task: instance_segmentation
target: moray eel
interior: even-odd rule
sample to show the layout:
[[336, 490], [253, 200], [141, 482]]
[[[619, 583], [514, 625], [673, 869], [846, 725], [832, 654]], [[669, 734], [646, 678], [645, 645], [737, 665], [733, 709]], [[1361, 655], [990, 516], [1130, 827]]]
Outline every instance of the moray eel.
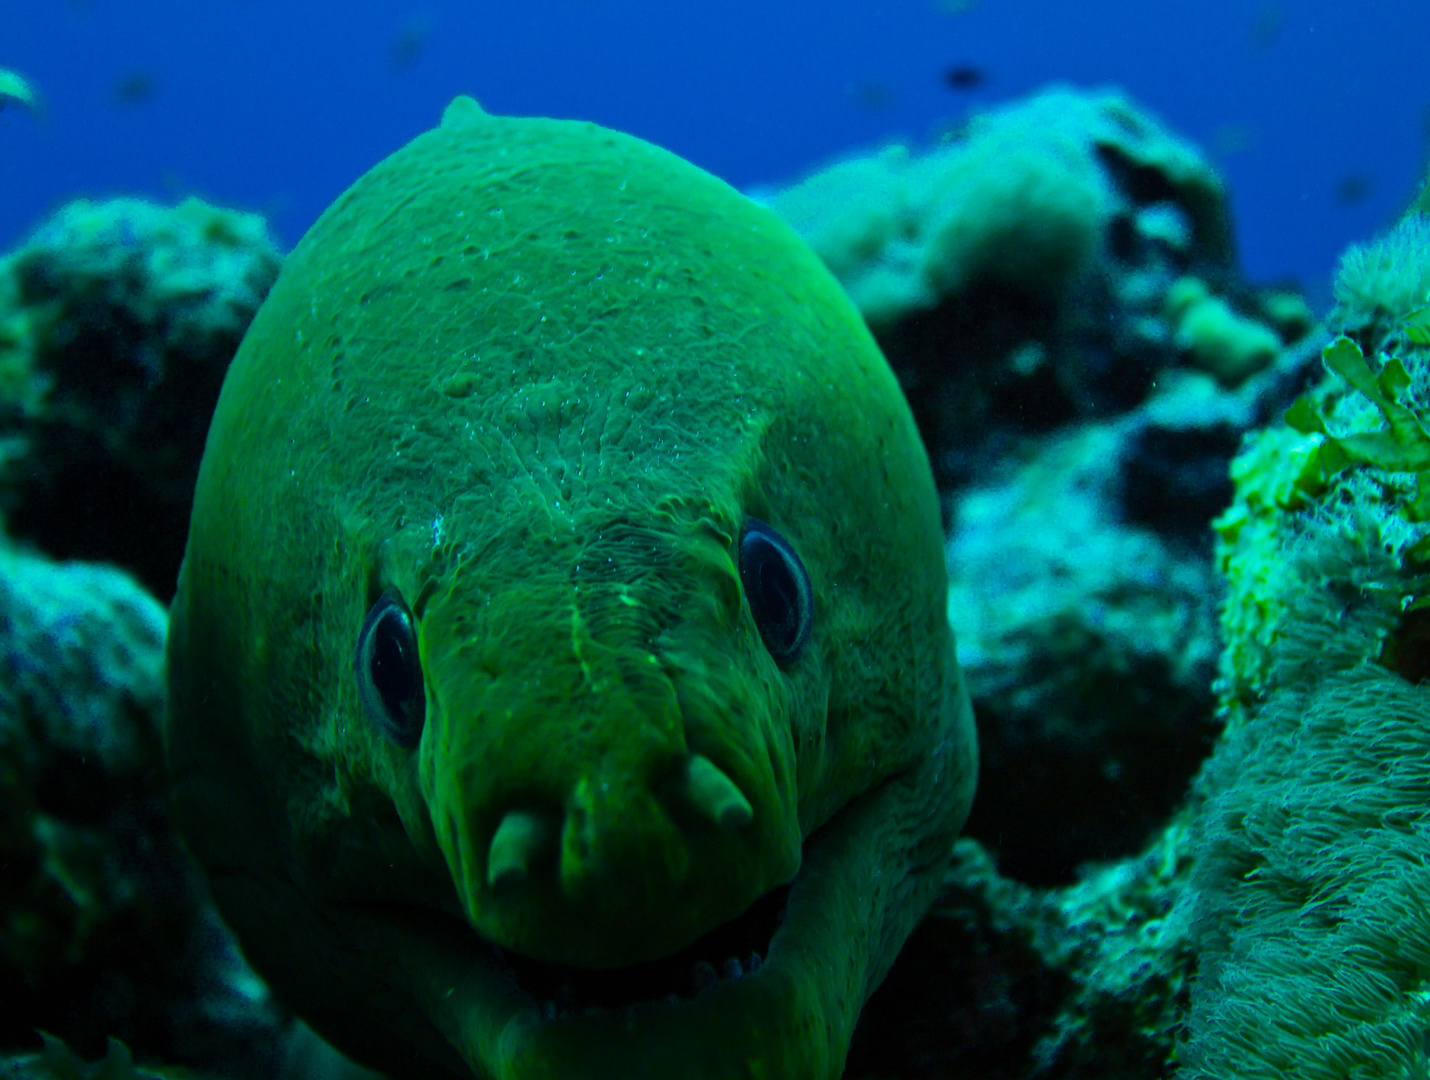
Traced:
[[493, 117], [459, 97], [440, 124], [373, 168], [328, 209], [294, 250], [231, 363], [206, 444], [169, 632], [166, 743], [177, 818], [247, 956], [282, 1000], [349, 1056], [399, 1077], [837, 1078], [860, 1010], [936, 893], [973, 795], [977, 759], [970, 707], [948, 624], [941, 519], [928, 461], [899, 387], [853, 307], [815, 256], [771, 213], [670, 152], [588, 123]]

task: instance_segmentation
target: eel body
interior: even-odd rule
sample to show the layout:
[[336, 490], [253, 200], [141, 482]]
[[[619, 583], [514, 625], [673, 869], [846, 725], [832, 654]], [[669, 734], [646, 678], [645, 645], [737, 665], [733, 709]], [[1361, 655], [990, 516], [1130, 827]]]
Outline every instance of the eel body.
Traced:
[[398, 1077], [837, 1078], [859, 1011], [934, 895], [972, 798], [977, 757], [970, 710], [948, 625], [941, 525], [929, 464], [898, 386], [854, 309], [815, 257], [770, 213], [671, 153], [587, 123], [493, 117], [459, 97], [440, 124], [373, 168], [329, 208], [295, 249], [232, 362], [207, 440], [168, 641], [167, 745], [177, 817], [249, 959], [284, 1001], [347, 1054]]

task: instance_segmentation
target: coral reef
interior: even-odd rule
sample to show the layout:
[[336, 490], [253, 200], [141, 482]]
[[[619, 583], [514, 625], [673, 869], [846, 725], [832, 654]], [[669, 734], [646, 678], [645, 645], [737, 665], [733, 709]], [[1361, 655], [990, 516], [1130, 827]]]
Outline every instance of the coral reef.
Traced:
[[[281, 1010], [242, 959], [231, 935], [214, 911], [200, 873], [171, 828], [159, 730], [166, 612], [127, 574], [111, 567], [53, 561], [0, 545], [0, 864], [0, 982], [8, 991], [0, 1027], [0, 1074], [42, 1080], [129, 1080], [159, 1075], [298, 1080], [372, 1080]], [[130, 1050], [139, 1060], [183, 1067], [177, 1071], [132, 1067]]]
[[1078, 425], [1039, 441], [949, 497], [950, 616], [980, 723], [981, 787], [966, 832], [988, 844], [1003, 871], [1028, 884], [1048, 886], [1072, 881], [1078, 864], [1130, 856], [1146, 843], [1177, 806], [1221, 727], [1212, 685], [1221, 650], [1216, 613], [1224, 588], [1212, 561], [1209, 523], [1232, 496], [1227, 464], [1246, 434], [1284, 410], [1316, 361], [1319, 337], [1310, 337], [1233, 391], [1200, 371], [1171, 372], [1146, 404], [1107, 421]]
[[0, 266], [0, 506], [8, 534], [31, 542], [58, 557], [112, 562], [129, 568], [160, 598], [171, 596], [182, 551], [199, 455], [224, 372], [253, 313], [276, 277], [281, 259], [262, 217], [207, 206], [194, 198], [170, 209], [132, 198], [101, 202], [77, 201], [61, 209]]
[[1225, 194], [1219, 178], [1202, 156], [1117, 92], [1055, 88], [975, 117], [931, 151], [918, 155], [901, 146], [837, 163], [792, 187], [763, 197], [811, 243], [859, 305], [912, 401], [941, 485], [951, 488], [985, 471], [988, 458], [1005, 452], [1009, 435], [1041, 432], [1134, 407], [1149, 395], [1162, 371], [1184, 365], [1202, 367], [1232, 386], [1264, 366], [1310, 328], [1310, 313], [1293, 293], [1252, 291], [1237, 277]]
[[1209, 371], [1223, 382], [1234, 385], [1270, 364], [1281, 350], [1283, 344], [1280, 336], [1266, 324], [1236, 313], [1223, 297], [1213, 295], [1200, 278], [1182, 277], [1169, 286], [1164, 301], [1165, 313], [1177, 344], [1187, 355], [1191, 364]]
[[1210, 560], [1208, 524], [1231, 498], [1227, 469], [1243, 436], [1289, 405], [1316, 359], [1310, 311], [1294, 292], [1248, 289], [1236, 275], [1224, 191], [1206, 160], [1118, 94], [1057, 88], [976, 117], [937, 148], [919, 157], [900, 147], [841, 161], [766, 200], [807, 238], [859, 304], [910, 396], [946, 495], [951, 612], [980, 723], [983, 781], [967, 831], [990, 845], [1003, 869], [1025, 883], [1047, 886], [1071, 881], [1080, 862], [1123, 857], [1139, 850], [1178, 804], [1217, 731], [1210, 682], [1218, 649], [1214, 613], [1221, 589]]
[[1324, 337], [1297, 293], [1249, 288], [1237, 275], [1221, 183], [1200, 155], [1117, 95], [1056, 89], [982, 116], [922, 157], [898, 147], [843, 162], [768, 200], [802, 231], [854, 296], [910, 395], [946, 495], [952, 619], [981, 730], [981, 788], [942, 904], [918, 931], [871, 1006], [851, 1052], [851, 1076], [1165, 1076], [1173, 1069], [1198, 953], [1188, 897], [1203, 790], [1192, 782], [1226, 719], [1212, 688], [1220, 651], [1215, 615], [1222, 593], [1209, 525], [1232, 498], [1229, 464], [1247, 434], [1278, 418], [1314, 375]]

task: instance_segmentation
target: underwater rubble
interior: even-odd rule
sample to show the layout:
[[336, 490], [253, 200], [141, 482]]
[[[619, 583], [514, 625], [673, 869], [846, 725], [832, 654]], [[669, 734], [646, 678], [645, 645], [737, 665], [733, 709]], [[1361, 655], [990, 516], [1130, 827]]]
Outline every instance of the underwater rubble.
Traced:
[[[757, 196], [806, 237], [856, 302], [912, 402], [945, 503], [953, 622], [977, 715], [983, 762], [978, 798], [941, 897], [865, 1009], [850, 1049], [846, 1077], [1104, 1077], [1336, 1075], [1337, 1063], [1382, 1070], [1423, 1068], [1430, 961], [1386, 959], [1386, 924], [1345, 881], [1375, 860], [1373, 900], [1404, 917], [1430, 903], [1426, 822], [1409, 798], [1428, 778], [1412, 761], [1362, 805], [1339, 758], [1383, 764], [1384, 746], [1413, 750], [1424, 699], [1427, 582], [1430, 454], [1430, 320], [1415, 322], [1430, 289], [1430, 229], [1420, 217], [1346, 257], [1331, 318], [1320, 327], [1294, 288], [1254, 288], [1239, 275], [1225, 189], [1204, 155], [1119, 93], [1057, 87], [973, 117], [927, 151], [893, 147], [840, 161], [792, 186]], [[175, 208], [120, 200], [71, 204], [0, 264], [0, 373], [5, 404], [0, 504], [12, 546], [0, 554], [0, 775], [4, 985], [24, 987], [24, 1007], [6, 1012], [0, 1062], [15, 1076], [306, 1076], [365, 1077], [284, 1012], [244, 964], [167, 822], [159, 738], [164, 610], [184, 543], [190, 490], [223, 370], [282, 261], [262, 219], [189, 202]], [[1258, 1056], [1248, 1032], [1273, 985], [1289, 997], [1281, 1028], [1306, 1033]], [[1287, 820], [1288, 807], [1358, 833], [1359, 848]], [[1292, 925], [1312, 964], [1267, 944]], [[1336, 950], [1373, 958], [1349, 976], [1325, 961]], [[1346, 1037], [1329, 1049], [1311, 1034], [1339, 1022]], [[1314, 897], [1328, 915], [1297, 921]], [[1397, 702], [1387, 723], [1369, 700]], [[1307, 843], [1333, 849], [1307, 863]]]

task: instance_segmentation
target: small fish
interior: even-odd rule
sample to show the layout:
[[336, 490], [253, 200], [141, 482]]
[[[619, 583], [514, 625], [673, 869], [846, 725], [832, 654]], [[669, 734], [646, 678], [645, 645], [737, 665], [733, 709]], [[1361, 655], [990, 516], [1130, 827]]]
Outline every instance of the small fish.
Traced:
[[146, 103], [154, 96], [157, 86], [155, 78], [147, 71], [136, 71], [123, 76], [115, 82], [112, 93], [113, 99], [117, 104], [129, 106]]
[[1255, 48], [1262, 51], [1269, 49], [1279, 36], [1284, 25], [1286, 16], [1284, 9], [1278, 3], [1266, 3], [1259, 8], [1253, 20], [1249, 34], [1250, 43]]
[[389, 50], [389, 60], [392, 67], [398, 70], [404, 70], [414, 65], [425, 51], [431, 31], [430, 21], [426, 16], [418, 15], [408, 20], [398, 32]]
[[13, 103], [21, 105], [35, 112], [40, 111], [40, 98], [31, 84], [16, 72], [8, 69], [0, 68], [0, 110]]
[[1335, 185], [1335, 196], [1342, 205], [1353, 206], [1363, 201], [1371, 192], [1373, 185], [1372, 177], [1363, 173], [1352, 173], [1341, 178]]
[[985, 71], [977, 66], [966, 64], [950, 66], [943, 72], [943, 81], [946, 86], [952, 89], [962, 91], [971, 91], [979, 88], [987, 83], [987, 75]]

